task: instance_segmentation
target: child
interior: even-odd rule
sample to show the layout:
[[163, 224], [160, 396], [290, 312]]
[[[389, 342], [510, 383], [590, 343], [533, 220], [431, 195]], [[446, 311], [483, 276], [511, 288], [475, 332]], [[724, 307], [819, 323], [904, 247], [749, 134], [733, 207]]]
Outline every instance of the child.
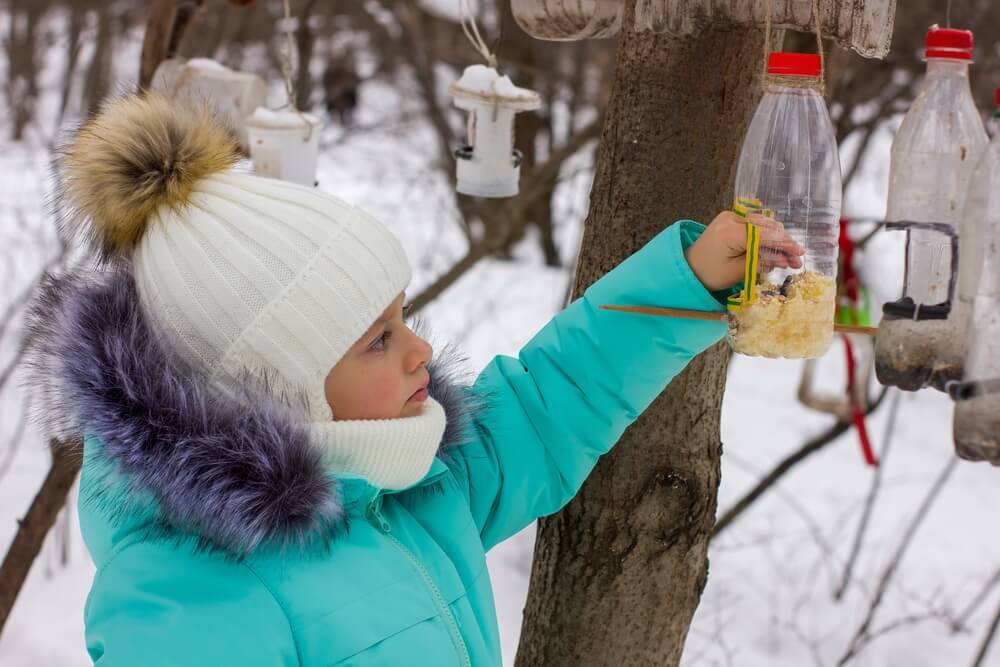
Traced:
[[[318, 190], [232, 171], [239, 155], [231, 137], [204, 112], [182, 109], [157, 96], [113, 100], [77, 134], [60, 162], [61, 193], [79, 230], [100, 249], [102, 269], [49, 280], [32, 316], [38, 366], [59, 384], [56, 410], [84, 440], [80, 493], [81, 530], [97, 569], [85, 610], [87, 646], [94, 663], [103, 667], [166, 666], [500, 665], [499, 638], [485, 551], [570, 500], [597, 461], [691, 358], [721, 338], [722, 323], [600, 312], [601, 303], [648, 304], [721, 311], [710, 292], [730, 287], [742, 277], [744, 226], [730, 214], [721, 214], [706, 230], [692, 221], [677, 222], [598, 282], [546, 326], [514, 358], [496, 357], [470, 389], [453, 385], [426, 343], [407, 327], [402, 306], [411, 271], [397, 238], [370, 216]], [[784, 260], [797, 267], [802, 250], [790, 242]]]

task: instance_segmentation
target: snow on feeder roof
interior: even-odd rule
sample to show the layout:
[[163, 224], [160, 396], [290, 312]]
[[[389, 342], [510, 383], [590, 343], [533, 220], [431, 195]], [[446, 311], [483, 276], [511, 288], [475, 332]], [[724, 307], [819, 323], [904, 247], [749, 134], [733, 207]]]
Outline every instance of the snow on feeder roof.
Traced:
[[457, 191], [463, 194], [486, 197], [509, 197], [518, 194], [521, 155], [514, 147], [513, 123], [516, 112], [538, 109], [540, 105], [540, 97], [535, 91], [515, 86], [509, 77], [499, 74], [495, 68], [482, 65], [472, 65], [465, 69], [461, 78], [449, 88], [456, 107], [469, 111], [468, 121], [467, 144], [455, 151], [456, 161]]

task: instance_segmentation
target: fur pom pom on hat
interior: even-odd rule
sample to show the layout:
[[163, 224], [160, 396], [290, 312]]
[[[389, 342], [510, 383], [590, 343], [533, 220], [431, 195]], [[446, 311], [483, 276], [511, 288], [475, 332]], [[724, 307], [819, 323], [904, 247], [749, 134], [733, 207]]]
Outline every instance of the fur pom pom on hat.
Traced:
[[62, 161], [63, 195], [69, 204], [91, 220], [92, 224], [81, 231], [90, 232], [106, 258], [130, 254], [141, 239], [150, 216], [160, 207], [179, 208], [185, 205], [200, 179], [212, 174], [227, 171], [239, 160], [238, 143], [206, 110], [172, 106], [161, 96], [151, 94], [144, 97], [130, 97], [106, 103], [98, 115], [81, 129], [66, 151]]
[[105, 258], [131, 260], [142, 309], [165, 346], [223, 390], [256, 379], [287, 397], [305, 397], [312, 421], [328, 421], [332, 416], [325, 399], [324, 380], [330, 369], [405, 288], [412, 272], [396, 236], [370, 215], [320, 190], [233, 170], [239, 158], [236, 139], [205, 110], [188, 108], [153, 93], [112, 99], [75, 135], [59, 163], [61, 198], [69, 207], [72, 230], [92, 240]]

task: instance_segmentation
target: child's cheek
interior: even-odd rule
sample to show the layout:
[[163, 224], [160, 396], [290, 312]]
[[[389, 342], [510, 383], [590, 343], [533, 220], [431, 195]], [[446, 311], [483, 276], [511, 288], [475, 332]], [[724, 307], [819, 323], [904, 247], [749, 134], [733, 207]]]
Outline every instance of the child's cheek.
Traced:
[[359, 393], [367, 412], [371, 413], [371, 418], [388, 418], [395, 417], [400, 409], [399, 384], [393, 377], [386, 373], [366, 375], [363, 387]]

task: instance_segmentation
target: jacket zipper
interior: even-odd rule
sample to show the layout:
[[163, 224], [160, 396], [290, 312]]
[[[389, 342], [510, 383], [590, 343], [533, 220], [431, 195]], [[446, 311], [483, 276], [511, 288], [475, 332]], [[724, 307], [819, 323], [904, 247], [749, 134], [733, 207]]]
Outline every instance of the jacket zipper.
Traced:
[[440, 591], [427, 571], [412, 552], [391, 533], [391, 527], [388, 521], [381, 512], [381, 491], [373, 497], [368, 506], [368, 519], [378, 531], [386, 536], [391, 543], [406, 557], [421, 576], [429, 589], [441, 615], [445, 620], [455, 646], [462, 662], [467, 667], [471, 667], [471, 659], [464, 641], [459, 631], [457, 623]]

